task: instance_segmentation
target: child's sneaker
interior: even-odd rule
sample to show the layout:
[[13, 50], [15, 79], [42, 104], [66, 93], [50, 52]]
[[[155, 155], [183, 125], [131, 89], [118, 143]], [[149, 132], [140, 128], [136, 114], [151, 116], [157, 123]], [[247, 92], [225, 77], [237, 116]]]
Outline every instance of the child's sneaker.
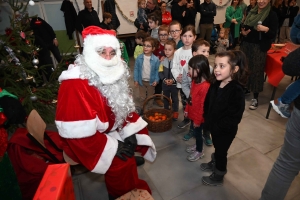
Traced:
[[208, 135], [203, 135], [203, 139], [204, 143], [208, 146], [212, 146], [213, 144], [210, 136]]
[[190, 154], [187, 158], [189, 161], [193, 162], [198, 160], [204, 156], [204, 153], [202, 152], [194, 151], [194, 152]]
[[196, 144], [194, 145], [188, 146], [186, 149], [187, 154], [188, 153], [191, 153], [196, 151]]
[[191, 132], [188, 132], [188, 133], [184, 135], [183, 140], [186, 141], [187, 141], [193, 137], [194, 137], [193, 132], [189, 131]]
[[190, 121], [191, 123], [190, 119], [186, 118], [184, 118], [184, 120], [178, 124], [178, 128], [184, 128], [189, 125], [190, 125]]
[[276, 99], [269, 102], [271, 103], [273, 108], [281, 117], [285, 118], [289, 118], [291, 115], [291, 113], [289, 109], [289, 104], [284, 104], [282, 103], [280, 98]]

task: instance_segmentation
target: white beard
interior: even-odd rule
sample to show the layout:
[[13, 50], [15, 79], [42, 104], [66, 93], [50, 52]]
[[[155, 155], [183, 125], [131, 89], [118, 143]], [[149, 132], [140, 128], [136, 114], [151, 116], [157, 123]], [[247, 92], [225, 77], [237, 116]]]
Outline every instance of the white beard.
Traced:
[[[78, 56], [76, 60], [76, 65], [80, 65], [81, 69], [81, 73], [82, 73], [80, 77], [83, 79], [88, 79], [90, 85], [95, 86], [107, 100], [108, 106], [110, 106], [115, 116], [115, 125], [120, 128], [122, 128], [123, 124], [128, 116], [135, 111], [135, 105], [132, 98], [132, 90], [130, 89], [128, 84], [129, 72], [125, 63], [125, 62], [121, 61], [121, 64], [124, 65], [123, 69], [124, 69], [122, 74], [120, 78], [116, 80], [111, 84], [104, 84], [101, 79], [98, 73], [88, 67], [84, 60], [83, 56]], [[111, 74], [112, 78], [116, 74]], [[108, 63], [112, 63], [116, 61], [112, 61]]]

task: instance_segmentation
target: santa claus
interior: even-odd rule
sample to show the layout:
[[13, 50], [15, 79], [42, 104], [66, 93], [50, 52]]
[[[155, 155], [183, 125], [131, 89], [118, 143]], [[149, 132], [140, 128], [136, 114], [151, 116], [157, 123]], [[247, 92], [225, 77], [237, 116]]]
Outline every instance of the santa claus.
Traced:
[[150, 161], [154, 161], [156, 154], [155, 146], [148, 134], [147, 123], [139, 116], [135, 112], [135, 106], [132, 97], [132, 92], [129, 87], [128, 82], [129, 72], [125, 62], [121, 58], [120, 46], [114, 31], [108, 30], [104, 30], [95, 26], [90, 26], [83, 30], [82, 35], [84, 39], [84, 44], [83, 54], [77, 56], [75, 63], [69, 66], [67, 71], [65, 71], [60, 75], [59, 80], [61, 84], [58, 95], [58, 99], [55, 123], [62, 138], [64, 155], [68, 158], [71, 158], [72, 162], [79, 163], [83, 165], [92, 172], [105, 174], [105, 181], [110, 198], [116, 198], [135, 188], [148, 190], [151, 193], [149, 186], [146, 182], [138, 178], [136, 162], [134, 156], [134, 152], [140, 152], [143, 157]]

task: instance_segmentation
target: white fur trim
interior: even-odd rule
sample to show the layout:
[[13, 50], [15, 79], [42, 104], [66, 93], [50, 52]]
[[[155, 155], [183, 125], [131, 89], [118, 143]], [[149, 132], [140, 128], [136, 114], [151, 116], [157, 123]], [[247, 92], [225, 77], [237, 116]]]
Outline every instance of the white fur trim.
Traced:
[[72, 64], [70, 64], [68, 68], [68, 70], [63, 71], [60, 76], [59, 75], [58, 81], [61, 82], [65, 80], [72, 79], [77, 79], [81, 78], [79, 77], [81, 73], [80, 71], [80, 67]]
[[136, 136], [138, 144], [139, 145], [149, 146], [149, 148], [145, 155], [144, 156], [145, 159], [151, 162], [153, 162], [155, 160], [157, 152], [156, 151], [155, 145], [154, 144], [152, 140], [149, 135], [141, 134], [136, 134]]
[[122, 132], [120, 134], [123, 140], [128, 137], [132, 135], [137, 133], [148, 125], [149, 124], [145, 121], [140, 117], [139, 117], [137, 121], [132, 123], [131, 122], [126, 124], [126, 125], [122, 130]]
[[70, 122], [62, 121], [55, 121], [60, 136], [64, 138], [83, 138], [91, 136], [95, 134], [97, 130], [100, 132], [104, 132], [108, 127], [108, 122], [101, 122], [97, 116], [95, 119], [87, 120], [74, 121]]
[[94, 168], [91, 172], [103, 174], [105, 174], [109, 168], [112, 162], [112, 161], [116, 154], [118, 146], [118, 141], [114, 138], [111, 137], [107, 135], [107, 141], [104, 149], [100, 158]]

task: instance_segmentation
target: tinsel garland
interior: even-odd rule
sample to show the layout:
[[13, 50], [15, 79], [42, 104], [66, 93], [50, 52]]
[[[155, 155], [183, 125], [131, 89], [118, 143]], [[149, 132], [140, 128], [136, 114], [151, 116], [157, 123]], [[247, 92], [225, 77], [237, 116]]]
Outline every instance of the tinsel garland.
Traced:
[[[213, 1], [212, 1], [216, 6], [218, 8], [222, 8], [227, 7], [228, 3], [232, 2], [230, 1], [232, 0], [226, 0], [228, 1], [224, 4], [223, 5], [219, 5]], [[222, 3], [222, 0], [219, 0], [219, 4]]]
[[[22, 72], [19, 73], [20, 77], [22, 78], [24, 82], [27, 82], [27, 75], [24, 68], [18, 58], [17, 58], [15, 54], [11, 48], [7, 46], [4, 46], [4, 48], [7, 52], [11, 58], [13, 62], [14, 60], [15, 64], [15, 65], [19, 66], [20, 68], [21, 66]], [[0, 45], [4, 45], [4, 43], [1, 39], [0, 41]]]
[[134, 21], [128, 18], [123, 12], [120, 8], [117, 2], [116, 1], [116, 0], [115, 1], [115, 3], [119, 11], [124, 18], [128, 21], [132, 23], [134, 23]]

